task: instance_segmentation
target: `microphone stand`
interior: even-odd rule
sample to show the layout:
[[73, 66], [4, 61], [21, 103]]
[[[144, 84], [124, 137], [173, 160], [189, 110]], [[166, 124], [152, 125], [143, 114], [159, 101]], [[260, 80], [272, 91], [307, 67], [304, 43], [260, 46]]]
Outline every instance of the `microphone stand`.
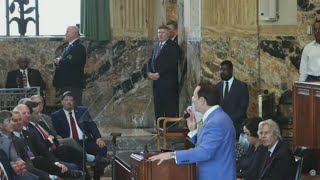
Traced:
[[144, 155], [145, 155], [150, 152], [148, 150], [148, 145], [154, 138], [155, 137], [157, 137], [164, 133], [168, 131], [168, 129], [169, 129], [179, 123], [183, 121], [185, 121], [185, 119], [181, 118], [181, 120], [175, 122], [169, 126], [161, 132], [157, 134], [157, 135], [153, 137], [149, 140], [145, 143], [144, 147], [144, 151], [139, 154]]
[[113, 132], [109, 135], [113, 137], [112, 140], [113, 153], [112, 164], [112, 180], [115, 180], [116, 179], [115, 174], [115, 165], [116, 149], [117, 145], [116, 142], [116, 138], [117, 136], [121, 136], [121, 133], [115, 133]]
[[86, 174], [85, 167], [86, 169], [86, 158], [85, 143], [85, 137], [86, 137], [84, 132], [83, 130], [82, 141], [83, 141], [82, 146], [83, 151], [82, 154], [82, 161], [83, 159], [82, 166], [83, 164], [82, 170], [83, 174], [82, 179], [85, 180]]

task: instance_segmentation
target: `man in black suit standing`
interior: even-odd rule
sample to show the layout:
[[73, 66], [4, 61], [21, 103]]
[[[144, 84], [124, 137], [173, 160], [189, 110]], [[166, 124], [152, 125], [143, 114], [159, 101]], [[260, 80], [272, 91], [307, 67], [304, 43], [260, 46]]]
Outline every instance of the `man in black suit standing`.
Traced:
[[17, 61], [17, 63], [19, 67], [19, 69], [8, 72], [7, 77], [5, 88], [24, 88], [37, 86], [40, 87], [41, 92], [43, 95], [43, 91], [46, 89], [46, 85], [42, 78], [41, 74], [38, 70], [30, 68], [29, 69], [30, 59], [27, 57], [19, 57]]
[[53, 81], [53, 85], [56, 87], [57, 95], [58, 96], [62, 95], [65, 91], [70, 91], [74, 94], [77, 104], [78, 105], [82, 105], [82, 93], [85, 86], [84, 73], [84, 67], [86, 63], [86, 50], [84, 46], [80, 43], [79, 36], [80, 38], [79, 30], [77, 26], [68, 26], [65, 36], [65, 40], [68, 41], [68, 45], [64, 49], [63, 53], [58, 57], [54, 61], [56, 66], [55, 73]]
[[295, 175], [295, 161], [294, 156], [292, 152], [289, 148], [282, 140], [279, 127], [275, 121], [269, 119], [259, 123], [258, 131], [259, 137], [262, 143], [268, 150], [262, 162], [263, 163], [260, 170], [259, 176], [259, 180], [290, 180], [294, 179]]
[[154, 47], [153, 51], [148, 63], [148, 67], [147, 72], [148, 76], [152, 81], [154, 101], [155, 116], [156, 120], [160, 117], [174, 117], [178, 116], [178, 69], [179, 49], [178, 45], [169, 38], [169, 33], [170, 29], [166, 26], [162, 26], [158, 27], [158, 38], [160, 42]]
[[225, 112], [229, 115], [233, 122], [236, 130], [236, 138], [238, 139], [242, 129], [241, 125], [243, 121], [247, 116], [246, 114], [249, 102], [249, 94], [247, 84], [237, 79], [233, 75], [233, 65], [231, 61], [225, 59], [220, 65], [220, 76], [222, 80], [217, 85], [219, 93], [219, 104]]
[[166, 24], [170, 29], [170, 39], [175, 42], [178, 43], [178, 36], [177, 32], [178, 26], [176, 21], [170, 21]]

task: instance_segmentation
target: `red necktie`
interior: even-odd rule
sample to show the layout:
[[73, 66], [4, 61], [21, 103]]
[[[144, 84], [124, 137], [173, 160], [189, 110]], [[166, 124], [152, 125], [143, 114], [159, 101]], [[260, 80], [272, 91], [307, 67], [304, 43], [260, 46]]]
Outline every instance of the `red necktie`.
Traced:
[[48, 139], [49, 136], [48, 135], [43, 129], [42, 131], [42, 127], [41, 129], [37, 123], [36, 125], [35, 125], [38, 130], [41, 134], [45, 140]]
[[[49, 135], [41, 128], [43, 127], [41, 127], [37, 124], [36, 123], [36, 127], [41, 134], [43, 136], [44, 140], [48, 139]], [[51, 148], [50, 146], [51, 150], [57, 149], [56, 148], [56, 147], [54, 143], [52, 143]]]
[[159, 55], [162, 48], [162, 44], [161, 42], [157, 50], [156, 57]]
[[[7, 180], [7, 177], [3, 168], [0, 166], [0, 176], [1, 180]], [[3, 165], [3, 164], [2, 163], [2, 165]]]
[[73, 139], [77, 140], [78, 142], [79, 140], [78, 134], [76, 126], [75, 121], [72, 115], [72, 112], [69, 113], [70, 117], [70, 122], [72, 133], [72, 135]]

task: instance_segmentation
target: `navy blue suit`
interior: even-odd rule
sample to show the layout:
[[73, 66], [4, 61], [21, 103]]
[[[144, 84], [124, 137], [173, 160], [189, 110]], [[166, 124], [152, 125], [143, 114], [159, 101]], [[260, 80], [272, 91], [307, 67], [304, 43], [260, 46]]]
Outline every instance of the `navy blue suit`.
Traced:
[[[100, 133], [95, 123], [92, 119], [88, 111], [88, 108], [78, 106], [74, 108], [75, 116], [76, 123], [77, 123], [79, 127], [86, 136], [87, 138], [85, 141], [85, 151], [90, 154], [97, 155], [105, 157], [107, 153], [107, 151], [106, 147], [102, 148], [99, 148], [96, 143], [96, 140], [101, 137]], [[51, 114], [52, 122], [52, 123], [58, 135], [59, 135], [63, 138], [66, 138], [70, 137], [71, 130], [70, 129], [68, 122], [68, 120], [63, 109], [61, 109]], [[81, 139], [79, 142], [81, 145], [83, 142]]]
[[236, 130], [236, 137], [238, 138], [242, 129], [242, 125], [241, 125], [244, 119], [247, 118], [247, 110], [249, 102], [249, 94], [247, 84], [235, 78], [234, 78], [233, 82], [228, 93], [224, 99], [223, 94], [223, 89], [224, 81], [220, 81], [217, 85], [219, 96], [219, 104], [225, 112], [229, 115], [232, 120]]
[[61, 55], [63, 56], [55, 70], [55, 73], [53, 81], [53, 85], [58, 88], [69, 87], [83, 88], [84, 86], [84, 67], [86, 63], [86, 51], [85, 47], [81, 44], [79, 39], [78, 38], [70, 47], [65, 54]]
[[178, 70], [179, 50], [179, 46], [169, 38], [162, 47], [159, 52], [159, 43], [153, 48], [152, 54], [148, 62], [147, 73], [159, 73], [160, 77], [152, 82], [154, 101], [155, 118], [156, 120], [160, 117], [178, 117], [178, 105], [179, 101], [178, 88], [179, 90], [178, 81]]

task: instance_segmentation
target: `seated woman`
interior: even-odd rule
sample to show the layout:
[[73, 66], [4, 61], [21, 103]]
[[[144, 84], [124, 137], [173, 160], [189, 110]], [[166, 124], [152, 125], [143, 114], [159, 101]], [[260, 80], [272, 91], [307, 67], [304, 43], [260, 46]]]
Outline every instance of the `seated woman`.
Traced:
[[261, 120], [263, 119], [259, 118], [250, 118], [245, 121], [243, 128], [244, 133], [250, 144], [249, 148], [245, 154], [242, 158], [237, 168], [237, 180], [254, 180], [258, 179], [259, 172], [265, 153], [267, 149], [262, 145], [259, 139], [259, 137], [257, 133], [258, 131], [258, 126]]

